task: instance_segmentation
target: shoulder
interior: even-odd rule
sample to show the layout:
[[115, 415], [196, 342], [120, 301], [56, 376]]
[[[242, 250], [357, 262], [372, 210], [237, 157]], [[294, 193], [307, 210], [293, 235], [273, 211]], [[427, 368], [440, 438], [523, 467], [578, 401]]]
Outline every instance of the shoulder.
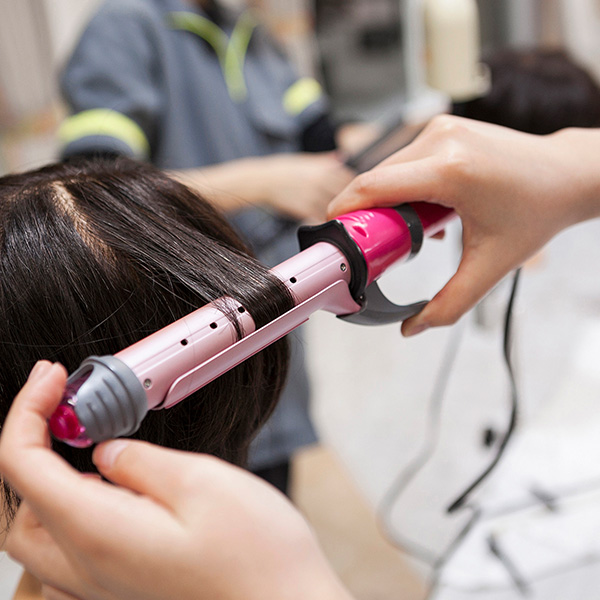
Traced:
[[118, 63], [123, 57], [152, 61], [161, 45], [159, 42], [165, 28], [163, 15], [154, 0], [105, 0], [89, 21], [83, 30], [65, 66], [66, 71], [79, 65]]
[[146, 0], [104, 0], [97, 11], [94, 19], [121, 18], [131, 19], [152, 20], [160, 17], [161, 12], [152, 1]]
[[112, 38], [124, 40], [121, 36], [127, 36], [139, 34], [147, 35], [153, 31], [164, 27], [163, 15], [152, 0], [105, 0], [90, 20], [82, 35], [82, 41], [91, 37]]

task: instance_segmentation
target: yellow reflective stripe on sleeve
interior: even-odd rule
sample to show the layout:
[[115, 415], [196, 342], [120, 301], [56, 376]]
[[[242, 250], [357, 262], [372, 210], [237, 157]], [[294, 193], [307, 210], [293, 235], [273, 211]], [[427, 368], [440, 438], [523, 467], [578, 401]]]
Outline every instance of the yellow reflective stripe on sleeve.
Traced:
[[300, 79], [290, 86], [286, 91], [283, 98], [283, 104], [284, 108], [288, 114], [295, 116], [300, 114], [309, 106], [319, 99], [322, 94], [322, 89], [319, 83], [313, 78], [306, 77]]
[[133, 120], [121, 113], [110, 109], [90, 109], [76, 114], [64, 120], [59, 128], [58, 137], [62, 144], [66, 145], [88, 136], [101, 135], [113, 137], [127, 144], [137, 157], [144, 158], [150, 155], [150, 145], [141, 127]]

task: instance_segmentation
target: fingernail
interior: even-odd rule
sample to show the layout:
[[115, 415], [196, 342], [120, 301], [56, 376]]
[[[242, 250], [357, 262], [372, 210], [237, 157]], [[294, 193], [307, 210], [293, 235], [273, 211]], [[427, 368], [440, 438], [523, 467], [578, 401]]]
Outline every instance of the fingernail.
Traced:
[[111, 469], [114, 465], [118, 457], [129, 444], [129, 442], [125, 440], [115, 440], [113, 441], [106, 442], [97, 448], [93, 455], [93, 461], [97, 467], [105, 469]]
[[28, 377], [28, 382], [33, 382], [42, 379], [45, 374], [52, 368], [52, 363], [44, 360], [41, 360], [36, 362], [30, 373]]
[[405, 337], [411, 337], [419, 334], [429, 329], [430, 325], [426, 323], [422, 323], [414, 326], [413, 327], [409, 327], [402, 332]]

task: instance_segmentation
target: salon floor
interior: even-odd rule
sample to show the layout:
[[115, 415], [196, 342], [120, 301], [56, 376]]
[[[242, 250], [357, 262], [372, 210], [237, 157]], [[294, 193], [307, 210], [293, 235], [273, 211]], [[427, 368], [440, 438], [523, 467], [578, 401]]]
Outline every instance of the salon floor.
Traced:
[[[331, 563], [358, 600], [517, 600], [526, 592], [535, 600], [597, 600], [600, 587], [600, 420], [597, 401], [600, 382], [600, 280], [598, 276], [600, 223], [596, 222], [567, 231], [523, 271], [514, 318], [514, 357], [520, 405], [518, 432], [493, 475], [467, 502], [467, 509], [448, 514], [447, 507], [491, 463], [508, 423], [510, 410], [508, 378], [502, 356], [503, 313], [511, 282], [502, 283], [477, 310], [453, 328], [428, 332], [414, 339], [402, 339], [396, 326], [364, 328], [342, 322], [327, 314], [316, 314], [307, 325], [308, 360], [314, 387], [313, 413], [323, 442], [298, 454], [294, 466], [293, 493], [295, 502], [312, 524]], [[426, 244], [420, 256], [386, 276], [381, 286], [397, 303], [431, 297], [456, 267], [460, 231], [452, 229], [444, 242]], [[4, 555], [0, 559], [0, 600], [9, 600], [17, 572]], [[442, 565], [434, 591], [428, 594], [432, 571], [427, 565], [437, 560]]]
[[295, 502], [314, 528], [326, 555], [349, 590], [360, 600], [421, 600], [424, 596], [424, 582], [402, 555], [382, 537], [373, 512], [332, 449], [322, 445], [301, 451], [294, 462], [293, 494]]

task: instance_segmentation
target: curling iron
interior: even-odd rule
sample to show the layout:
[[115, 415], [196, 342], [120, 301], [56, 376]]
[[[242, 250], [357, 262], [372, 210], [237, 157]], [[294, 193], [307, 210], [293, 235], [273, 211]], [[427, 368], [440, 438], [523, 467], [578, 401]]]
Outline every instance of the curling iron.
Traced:
[[[425, 301], [404, 305], [395, 304], [385, 297], [377, 285], [378, 278], [392, 265], [411, 258], [419, 252], [424, 239], [440, 232], [455, 215], [451, 209], [420, 202], [396, 207], [354, 211], [318, 226], [303, 227], [299, 229], [300, 252], [271, 270], [289, 288], [296, 304], [292, 309], [257, 330], [247, 309], [232, 298], [223, 298], [210, 303], [112, 356], [89, 356], [68, 379], [63, 400], [49, 420], [49, 427], [54, 437], [74, 447], [86, 447], [105, 440], [134, 433], [149, 410], [168, 409], [305, 322], [316, 310], [325, 310], [353, 323], [371, 325], [400, 322], [418, 313], [426, 305]], [[232, 321], [228, 317], [227, 312], [236, 312], [243, 334], [240, 340]]]

